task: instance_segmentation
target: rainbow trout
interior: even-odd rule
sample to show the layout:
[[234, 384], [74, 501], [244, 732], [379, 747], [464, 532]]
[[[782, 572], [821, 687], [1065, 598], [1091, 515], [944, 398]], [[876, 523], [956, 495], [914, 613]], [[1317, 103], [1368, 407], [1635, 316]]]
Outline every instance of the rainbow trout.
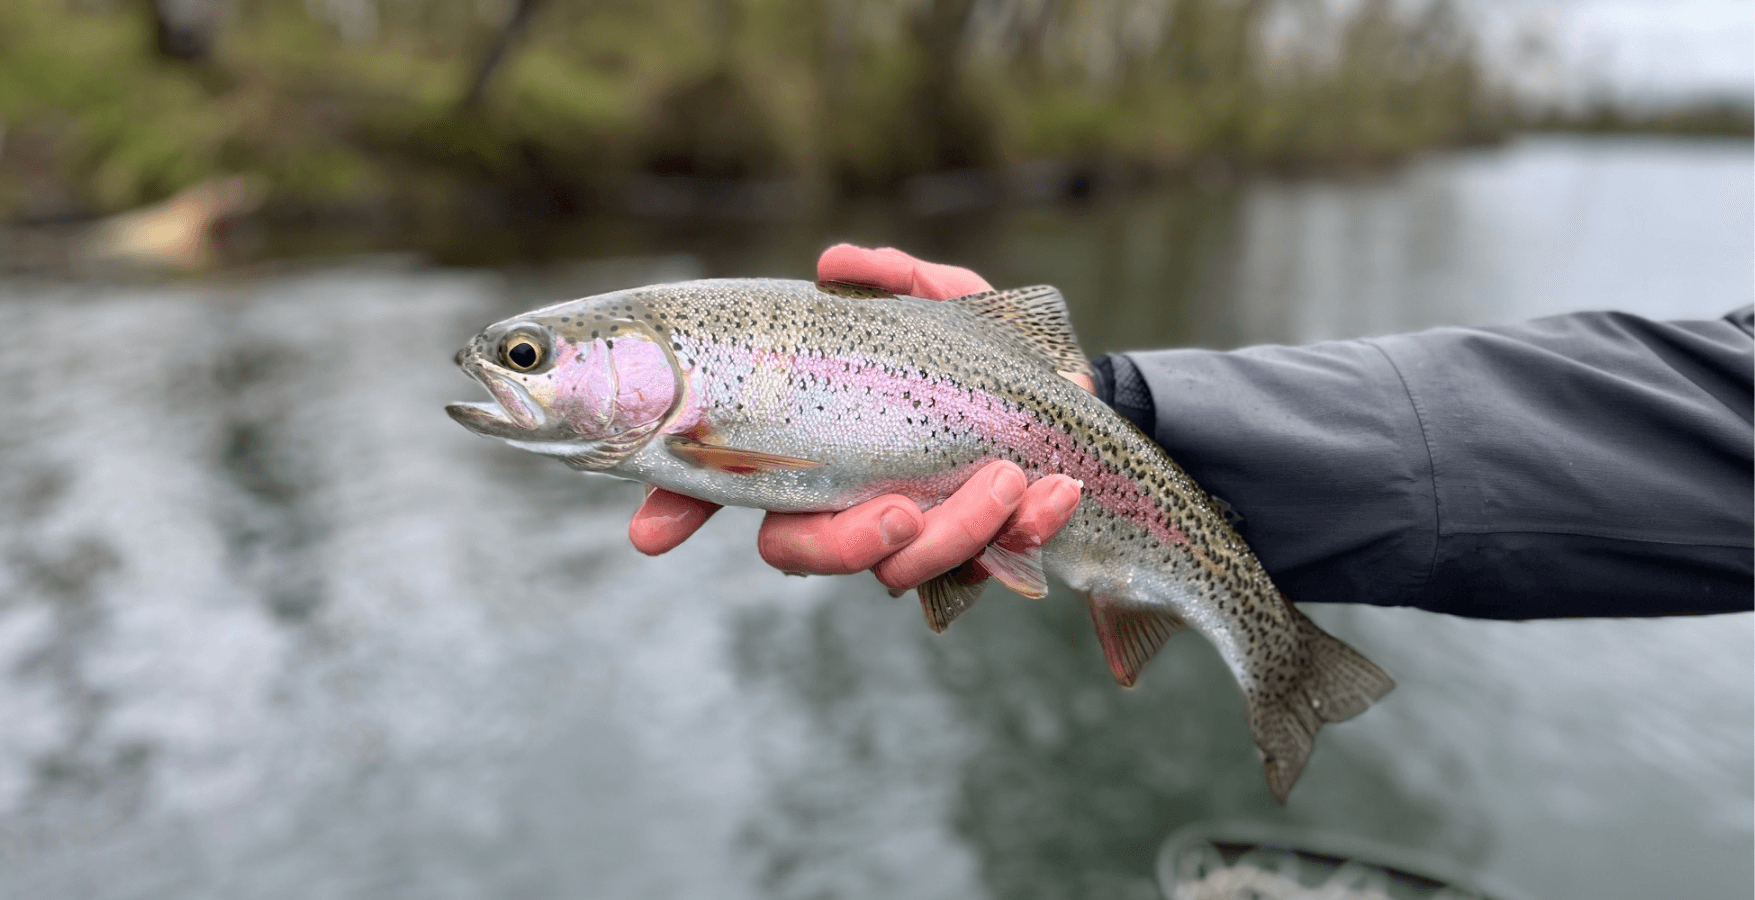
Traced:
[[1282, 595], [1216, 504], [1156, 443], [1063, 375], [1089, 373], [1059, 292], [1050, 287], [995, 291], [939, 302], [840, 285], [753, 279], [696, 281], [626, 290], [554, 305], [490, 326], [456, 355], [458, 366], [485, 386], [496, 402], [450, 404], [448, 414], [470, 430], [587, 470], [627, 478], [717, 503], [783, 511], [835, 511], [893, 492], [931, 509], [986, 463], [1006, 458], [1032, 479], [1059, 472], [1083, 481], [1083, 496], [1068, 525], [1040, 547], [1001, 538], [974, 560], [918, 588], [929, 626], [939, 632], [973, 604], [991, 577], [1024, 596], [1043, 597], [1049, 572], [1086, 597], [1102, 650], [1117, 681], [1128, 687], [1170, 635], [1190, 627], [1215, 645], [1241, 687], [1269, 787], [1282, 803], [1308, 758], [1318, 726], [1356, 716], [1394, 685], [1380, 669], [1307, 619]]

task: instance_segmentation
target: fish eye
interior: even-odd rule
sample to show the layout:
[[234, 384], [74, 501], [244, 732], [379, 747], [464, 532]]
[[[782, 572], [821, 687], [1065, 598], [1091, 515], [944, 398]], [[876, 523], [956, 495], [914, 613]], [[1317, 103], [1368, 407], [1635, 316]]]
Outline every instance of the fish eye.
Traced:
[[543, 361], [544, 353], [542, 346], [533, 338], [523, 335], [516, 335], [507, 342], [502, 352], [503, 358], [510, 367], [521, 372], [528, 372], [535, 368]]

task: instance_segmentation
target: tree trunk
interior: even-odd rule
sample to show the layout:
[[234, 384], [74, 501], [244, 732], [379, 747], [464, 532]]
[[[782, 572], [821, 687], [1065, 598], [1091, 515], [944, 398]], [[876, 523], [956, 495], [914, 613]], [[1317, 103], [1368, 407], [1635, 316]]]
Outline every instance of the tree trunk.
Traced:
[[924, 67], [914, 93], [914, 111], [918, 133], [916, 137], [931, 155], [928, 170], [958, 169], [983, 165], [991, 161], [988, 111], [980, 108], [969, 95], [963, 78], [967, 33], [975, 5], [974, 0], [932, 0], [917, 7], [910, 23], [912, 35], [924, 52]]
[[471, 110], [478, 108], [493, 78], [503, 66], [513, 45], [526, 29], [535, 12], [545, 0], [517, 0], [512, 13], [499, 31], [481, 59], [461, 104], [462, 108]]

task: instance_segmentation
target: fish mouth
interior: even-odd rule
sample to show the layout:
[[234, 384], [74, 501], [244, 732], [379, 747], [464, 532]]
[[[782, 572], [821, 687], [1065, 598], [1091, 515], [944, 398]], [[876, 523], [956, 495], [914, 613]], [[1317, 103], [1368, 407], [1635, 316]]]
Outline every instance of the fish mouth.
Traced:
[[485, 388], [493, 398], [493, 402], [459, 402], [446, 405], [446, 410], [452, 419], [476, 434], [492, 437], [513, 439], [528, 438], [545, 424], [547, 416], [521, 384], [476, 362], [464, 361], [460, 367]]
[[499, 404], [492, 402], [466, 402], [449, 403], [445, 410], [451, 418], [475, 434], [505, 440], [515, 447], [543, 455], [562, 458], [570, 467], [585, 471], [608, 471], [644, 443], [656, 426], [633, 430], [602, 440], [545, 440], [513, 421]]
[[456, 402], [445, 406], [447, 414], [454, 420], [472, 432], [481, 436], [510, 439], [529, 438], [530, 431], [519, 426], [506, 416], [498, 404], [491, 402]]

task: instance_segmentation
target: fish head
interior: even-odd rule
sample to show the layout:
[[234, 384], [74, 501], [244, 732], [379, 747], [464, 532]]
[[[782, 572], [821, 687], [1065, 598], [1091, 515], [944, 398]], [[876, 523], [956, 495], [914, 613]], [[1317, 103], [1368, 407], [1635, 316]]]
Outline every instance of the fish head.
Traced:
[[457, 365], [486, 388], [494, 402], [456, 403], [447, 406], [448, 415], [474, 433], [506, 440], [525, 450], [562, 457], [578, 469], [608, 470], [649, 441], [676, 409], [683, 392], [683, 374], [671, 347], [647, 324], [636, 319], [593, 314], [591, 298], [551, 307], [497, 323], [485, 329], [455, 355]]

